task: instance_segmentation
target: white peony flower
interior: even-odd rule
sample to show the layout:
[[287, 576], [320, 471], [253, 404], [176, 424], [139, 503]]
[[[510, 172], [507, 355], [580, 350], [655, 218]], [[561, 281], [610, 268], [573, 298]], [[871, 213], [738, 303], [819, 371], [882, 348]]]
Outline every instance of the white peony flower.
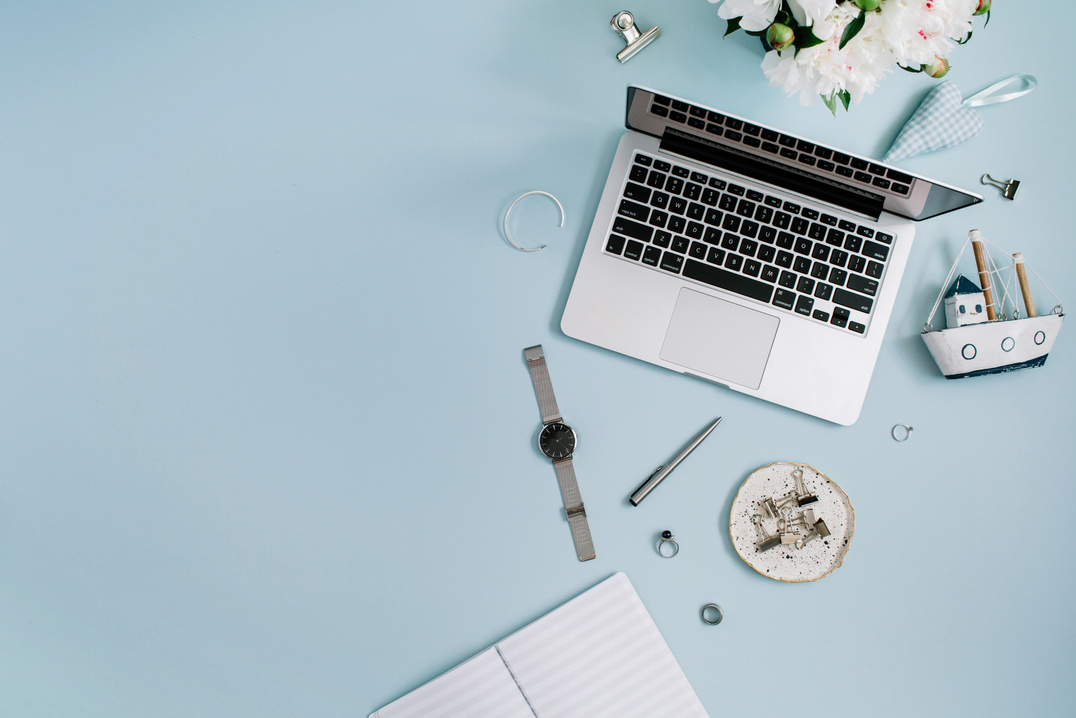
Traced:
[[802, 26], [812, 26], [825, 20], [837, 6], [836, 0], [788, 0], [789, 6], [797, 22]]
[[[740, 17], [740, 27], [748, 31], [761, 31], [767, 29], [774, 19], [782, 4], [781, 0], [724, 0], [718, 10], [718, 16], [728, 21]], [[713, 3], [721, 0], [708, 0]]]
[[811, 105], [818, 96], [832, 98], [843, 92], [848, 92], [852, 104], [858, 103], [863, 96], [874, 91], [894, 61], [893, 53], [881, 32], [881, 20], [871, 12], [867, 15], [864, 29], [841, 50], [839, 46], [845, 27], [859, 14], [854, 6], [841, 5], [815, 26], [814, 33], [825, 41], [813, 47], [781, 52], [771, 51], [763, 59], [762, 68], [772, 86], [781, 88], [791, 96], [799, 93], [801, 105]]

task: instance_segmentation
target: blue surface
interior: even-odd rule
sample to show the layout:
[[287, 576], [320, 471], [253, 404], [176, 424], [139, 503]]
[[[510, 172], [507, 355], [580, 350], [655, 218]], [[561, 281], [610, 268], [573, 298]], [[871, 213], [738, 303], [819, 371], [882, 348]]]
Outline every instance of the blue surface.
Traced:
[[[0, 701], [7, 716], [365, 716], [620, 569], [628, 574], [711, 715], [1073, 715], [1076, 639], [1070, 439], [1076, 413], [1073, 329], [1061, 335], [1043, 369], [947, 383], [917, 334], [968, 229], [1026, 256], [1063, 299], [1076, 297], [1071, 221], [1073, 81], [1067, 46], [1043, 32], [1069, 5], [998, 3], [989, 26], [953, 55], [951, 78], [968, 94], [1017, 72], [1037, 75], [1041, 87], [1018, 102], [981, 109], [986, 130], [969, 144], [907, 161], [906, 168], [985, 194], [983, 205], [922, 223], [861, 420], [843, 429], [567, 339], [557, 324], [621, 128], [626, 84], [649, 85], [866, 155], [881, 156], [933, 81], [898, 71], [860, 105], [834, 118], [765, 86], [757, 43], [743, 34], [721, 41], [724, 26], [711, 3], [640, 1], [627, 8], [664, 35], [624, 66], [613, 57], [623, 44], [607, 24], [620, 5], [555, 1], [540, 3], [62, 3], [7, 2], [0, 11], [0, 218]], [[843, 486], [856, 509], [857, 528], [844, 566], [817, 583], [790, 586], [758, 576], [736, 556], [726, 532], [736, 488], [753, 469], [780, 459], [812, 464]], [[562, 410], [581, 435], [576, 466], [599, 558], [576, 562], [551, 468], [534, 447], [539, 415], [521, 349], [542, 342]], [[726, 420], [638, 509], [625, 499], [650, 471], [716, 415]], [[555, 193], [568, 213], [564, 229], [551, 201], [529, 197], [511, 216], [517, 242], [550, 246], [536, 255], [514, 251], [499, 230], [508, 203], [531, 188]], [[977, 182], [982, 172], [1024, 182], [1015, 203]], [[673, 561], [655, 554], [656, 534], [669, 528], [683, 549]], [[703, 626], [697, 612], [708, 601], [724, 608], [721, 627]], [[916, 427], [905, 444], [889, 438], [896, 422]]]

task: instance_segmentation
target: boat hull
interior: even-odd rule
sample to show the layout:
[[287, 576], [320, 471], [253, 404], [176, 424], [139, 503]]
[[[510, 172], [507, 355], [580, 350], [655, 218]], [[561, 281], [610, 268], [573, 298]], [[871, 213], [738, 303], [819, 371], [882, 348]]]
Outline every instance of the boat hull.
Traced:
[[922, 333], [922, 337], [943, 375], [948, 379], [954, 379], [1006, 372], [1042, 366], [1056, 338], [1064, 318], [1064, 314], [1050, 314], [1041, 316], [983, 323]]

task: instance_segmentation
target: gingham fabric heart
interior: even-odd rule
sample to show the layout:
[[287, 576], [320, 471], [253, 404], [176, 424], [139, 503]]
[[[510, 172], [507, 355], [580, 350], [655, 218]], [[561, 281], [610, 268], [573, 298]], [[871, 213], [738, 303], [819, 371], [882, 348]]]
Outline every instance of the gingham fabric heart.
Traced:
[[957, 145], [974, 137], [982, 131], [983, 121], [974, 109], [962, 106], [962, 94], [954, 83], [946, 81], [931, 90], [905, 125], [883, 159], [884, 163], [893, 163], [925, 153]]
[[[907, 122], [882, 160], [887, 163], [894, 163], [907, 158], [957, 145], [974, 137], [982, 131], [983, 122], [974, 107], [1010, 101], [1031, 92], [1037, 84], [1037, 80], [1029, 75], [1018, 75], [1003, 80], [963, 101], [961, 91], [952, 83], [946, 80], [929, 92], [913, 115]], [[1022, 90], [1001, 94], [994, 94], [1000, 89], [1019, 80], [1026, 86]]]

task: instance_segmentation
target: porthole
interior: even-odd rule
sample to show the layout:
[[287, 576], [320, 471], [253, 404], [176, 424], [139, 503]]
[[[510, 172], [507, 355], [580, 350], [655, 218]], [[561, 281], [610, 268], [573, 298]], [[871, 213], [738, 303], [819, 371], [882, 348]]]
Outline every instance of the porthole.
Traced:
[[972, 344], [965, 344], [962, 350], [962, 354], [963, 358], [967, 360], [971, 360], [976, 357], [977, 353], [976, 347]]
[[1046, 336], [1044, 332], [1040, 330], [1035, 334], [1034, 341], [1036, 345], [1042, 345], [1045, 341]]
[[1004, 352], [1011, 352], [1015, 345], [1015, 340], [1011, 337], [1007, 337], [1001, 342], [1001, 347]]

